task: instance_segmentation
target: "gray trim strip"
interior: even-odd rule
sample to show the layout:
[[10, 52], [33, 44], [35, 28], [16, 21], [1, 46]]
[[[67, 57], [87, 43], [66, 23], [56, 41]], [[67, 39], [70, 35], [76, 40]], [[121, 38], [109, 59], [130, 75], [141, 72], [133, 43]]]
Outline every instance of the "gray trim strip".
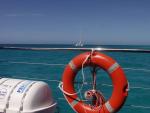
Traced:
[[75, 72], [76, 72], [76, 67], [74, 63], [72, 62], [74, 61], [70, 61], [69, 64], [70, 68]]
[[70, 104], [73, 108], [77, 103], [78, 105], [78, 103], [80, 99], [78, 98], [77, 98], [71, 102]]
[[115, 110], [114, 109], [110, 104], [108, 100], [105, 104], [105, 105], [107, 109], [110, 113], [114, 113]]
[[119, 66], [119, 64], [117, 63], [115, 63], [107, 70], [109, 74], [110, 74], [116, 70]]

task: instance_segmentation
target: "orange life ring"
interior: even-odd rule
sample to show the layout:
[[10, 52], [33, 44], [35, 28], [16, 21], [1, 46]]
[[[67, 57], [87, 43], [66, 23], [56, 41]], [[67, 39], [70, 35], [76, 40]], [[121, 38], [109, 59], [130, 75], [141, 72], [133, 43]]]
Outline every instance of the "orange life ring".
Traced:
[[86, 53], [81, 54], [72, 59], [68, 65], [66, 67], [64, 71], [62, 81], [63, 85], [62, 89], [66, 92], [74, 95], [69, 95], [65, 93], [64, 94], [65, 97], [68, 102], [75, 112], [80, 113], [114, 113], [118, 111], [121, 108], [125, 101], [128, 94], [128, 82], [123, 70], [116, 61], [111, 58], [110, 57], [98, 52], [93, 52], [93, 53], [90, 58], [90, 61], [86, 61], [84, 67], [96, 65], [106, 71], [109, 75], [112, 80], [113, 88], [112, 94], [110, 98], [100, 107], [91, 107], [91, 105], [89, 105], [85, 104], [82, 100], [80, 100], [75, 91], [74, 86], [74, 80], [77, 73], [82, 67], [82, 65], [86, 58], [91, 54], [90, 52], [86, 52]]

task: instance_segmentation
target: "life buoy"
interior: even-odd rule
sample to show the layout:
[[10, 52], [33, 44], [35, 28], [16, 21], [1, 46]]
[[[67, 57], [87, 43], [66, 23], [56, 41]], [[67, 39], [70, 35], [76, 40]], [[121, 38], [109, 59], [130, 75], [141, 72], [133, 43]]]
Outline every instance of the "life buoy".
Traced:
[[[62, 87], [63, 91], [67, 92], [68, 93], [64, 93], [64, 95], [66, 99], [75, 112], [80, 113], [114, 113], [118, 111], [121, 108], [125, 101], [128, 94], [128, 82], [123, 70], [117, 62], [108, 56], [98, 52], [93, 52], [91, 56], [91, 52], [87, 52], [82, 54], [81, 54], [72, 59], [66, 67], [64, 71], [62, 81], [63, 85]], [[80, 100], [75, 91], [74, 86], [74, 80], [76, 76], [78, 71], [82, 68], [82, 65], [85, 60], [88, 56], [90, 56], [90, 60], [87, 60], [84, 65], [84, 67], [89, 66], [95, 66], [95, 65], [101, 68], [107, 72], [112, 80], [113, 88], [112, 94], [110, 98], [101, 106], [90, 107], [92, 106], [87, 104], [86, 104], [81, 100]], [[69, 95], [70, 94], [72, 95]]]

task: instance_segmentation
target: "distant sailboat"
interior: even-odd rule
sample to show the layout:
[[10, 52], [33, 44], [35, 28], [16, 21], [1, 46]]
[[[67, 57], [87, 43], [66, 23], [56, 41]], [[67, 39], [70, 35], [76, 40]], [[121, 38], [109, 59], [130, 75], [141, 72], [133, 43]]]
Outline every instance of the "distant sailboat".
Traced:
[[83, 47], [84, 46], [83, 39], [83, 32], [84, 31], [80, 30], [80, 36], [79, 40], [75, 43], [74, 44], [75, 47]]
[[82, 41], [80, 40], [79, 42], [75, 43], [75, 46], [78, 47], [83, 47], [84, 45]]

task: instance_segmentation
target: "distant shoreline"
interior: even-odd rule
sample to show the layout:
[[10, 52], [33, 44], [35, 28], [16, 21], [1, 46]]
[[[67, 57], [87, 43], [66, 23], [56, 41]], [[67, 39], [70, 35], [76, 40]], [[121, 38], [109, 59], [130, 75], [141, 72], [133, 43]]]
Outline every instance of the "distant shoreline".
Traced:
[[[138, 44], [85, 44], [85, 46], [150, 46], [150, 44], [142, 44], [144, 45]], [[67, 44], [69, 43], [63, 44], [59, 43], [45, 44], [27, 44], [19, 43], [21, 44], [15, 43], [17, 44], [0, 44], [1, 45], [64, 45], [73, 46], [73, 44]]]

